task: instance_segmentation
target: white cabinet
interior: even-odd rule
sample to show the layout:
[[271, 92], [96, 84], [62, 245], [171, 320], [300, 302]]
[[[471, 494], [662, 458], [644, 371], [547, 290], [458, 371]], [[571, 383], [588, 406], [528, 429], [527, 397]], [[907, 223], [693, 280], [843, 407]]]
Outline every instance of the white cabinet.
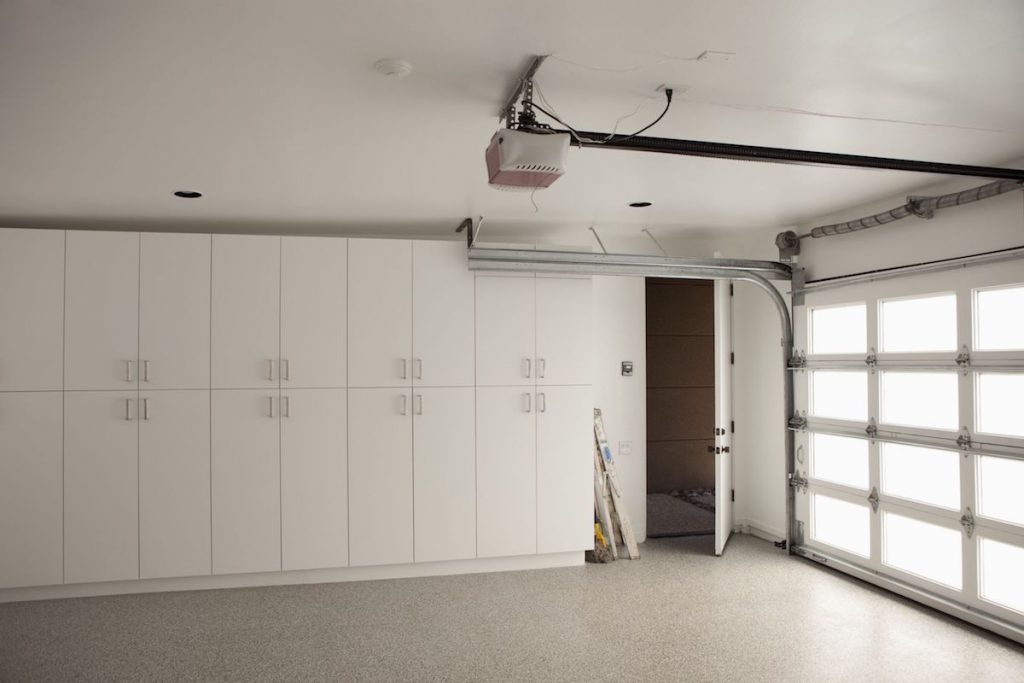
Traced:
[[281, 569], [280, 522], [280, 445], [278, 392], [276, 388], [271, 390], [215, 390], [211, 392], [211, 457], [213, 574], [275, 571]]
[[511, 277], [481, 276], [476, 278], [476, 348], [477, 384], [481, 386], [533, 386], [535, 382], [535, 277]]
[[63, 472], [62, 449], [62, 392], [32, 392], [0, 393], [0, 588], [62, 583], [63, 573], [62, 560], [62, 480]]
[[347, 240], [339, 238], [301, 237], [283, 237], [281, 247], [281, 357], [280, 376], [282, 388], [337, 388], [346, 386], [347, 306]]
[[299, 389], [281, 391], [281, 473], [282, 561], [285, 570], [348, 566], [348, 533], [346, 393], [344, 389]]
[[536, 395], [537, 415], [537, 553], [553, 553], [591, 549], [593, 545], [593, 406], [591, 388], [587, 386], [564, 386], [560, 387], [539, 387]]
[[415, 385], [424, 386], [473, 386], [475, 377], [474, 364], [474, 274], [468, 270], [465, 244], [461, 242], [415, 241], [413, 245], [413, 353], [413, 373]]
[[70, 390], [112, 390], [135, 386], [137, 381], [139, 264], [139, 233], [115, 232], [67, 231], [66, 241], [65, 351], [64, 388]]
[[592, 283], [590, 278], [559, 278], [537, 277], [536, 282], [536, 375], [538, 385], [590, 385], [592, 380], [591, 340], [594, 328], [591, 302]]
[[201, 390], [140, 392], [139, 417], [139, 472], [140, 576], [146, 578], [203, 575], [211, 572], [210, 410], [210, 392]]
[[211, 235], [142, 233], [140, 246], [138, 354], [140, 387], [144, 389], [200, 389], [210, 387], [210, 327]]
[[71, 583], [137, 579], [139, 575], [138, 514], [138, 429], [135, 391], [64, 392], [64, 581]]
[[0, 391], [62, 390], [63, 382], [64, 250], [65, 232], [56, 230], [0, 229], [0, 351]]
[[234, 389], [276, 387], [279, 381], [280, 293], [280, 236], [213, 235], [212, 292], [212, 387]]
[[494, 557], [533, 554], [537, 552], [537, 489], [535, 408], [532, 388], [516, 387], [478, 387], [477, 392], [477, 551], [478, 557]]
[[355, 566], [408, 563], [414, 560], [413, 517], [412, 399], [409, 391], [400, 388], [349, 389], [349, 419], [350, 565]]
[[411, 385], [412, 313], [412, 243], [405, 240], [350, 239], [349, 244], [349, 383], [351, 387], [404, 387]]
[[475, 409], [475, 389], [469, 388], [434, 388], [416, 389], [413, 398], [413, 433], [415, 532], [415, 562], [424, 562], [473, 558], [476, 554], [476, 471], [474, 433]]

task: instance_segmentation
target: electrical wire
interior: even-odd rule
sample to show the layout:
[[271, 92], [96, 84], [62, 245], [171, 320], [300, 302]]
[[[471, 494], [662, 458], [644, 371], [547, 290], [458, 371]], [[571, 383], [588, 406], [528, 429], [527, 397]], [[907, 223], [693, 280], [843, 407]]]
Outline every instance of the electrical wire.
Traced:
[[622, 68], [598, 67], [578, 62], [556, 55], [549, 55], [548, 59], [560, 62], [588, 70], [600, 72], [621, 73], [627, 73], [645, 70], [659, 66], [671, 62], [694, 62], [699, 60], [696, 58], [682, 57], [678, 57], [656, 52], [654, 54], [662, 59], [648, 64]]
[[591, 144], [603, 144], [613, 139], [616, 143], [634, 138], [652, 127], [662, 120], [669, 110], [671, 106], [673, 89], [665, 89], [666, 99], [665, 107], [657, 118], [651, 123], [637, 131], [631, 134], [619, 137], [612, 134], [602, 139], [585, 138], [573, 127], [556, 115], [535, 102], [532, 105], [533, 107], [562, 125], [566, 127], [576, 140], [582, 146], [584, 142]]
[[[618, 130], [618, 128], [624, 120], [636, 115], [640, 110], [651, 98], [645, 98], [637, 104], [633, 111], [618, 118], [613, 126], [611, 131], [603, 140], [609, 140], [614, 137]], [[555, 107], [547, 100], [540, 83], [534, 81], [534, 89], [537, 96], [546, 108], [556, 115], [560, 119], [561, 115]]]

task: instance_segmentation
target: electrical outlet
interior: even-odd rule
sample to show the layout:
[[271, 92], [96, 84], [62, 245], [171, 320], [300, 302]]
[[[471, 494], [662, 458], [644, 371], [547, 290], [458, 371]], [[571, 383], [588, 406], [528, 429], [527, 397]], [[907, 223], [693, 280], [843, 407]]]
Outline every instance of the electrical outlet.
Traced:
[[631, 454], [631, 442], [627, 441], [620, 441], [618, 444], [618, 450], [619, 456], [627, 456]]

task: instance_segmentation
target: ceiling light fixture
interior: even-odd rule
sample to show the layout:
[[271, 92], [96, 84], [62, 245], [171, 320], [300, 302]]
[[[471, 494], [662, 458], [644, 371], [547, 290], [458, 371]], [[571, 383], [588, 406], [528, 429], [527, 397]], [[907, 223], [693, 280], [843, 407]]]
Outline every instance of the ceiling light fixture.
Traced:
[[414, 66], [408, 61], [397, 59], [381, 59], [374, 64], [374, 69], [382, 75], [392, 78], [404, 78], [410, 74]]
[[203, 196], [201, 192], [189, 190], [178, 190], [173, 193], [175, 197], [191, 199], [199, 198]]
[[652, 206], [652, 202], [646, 201], [639, 201], [635, 202], [631, 202], [628, 207], [637, 208], [644, 208]]

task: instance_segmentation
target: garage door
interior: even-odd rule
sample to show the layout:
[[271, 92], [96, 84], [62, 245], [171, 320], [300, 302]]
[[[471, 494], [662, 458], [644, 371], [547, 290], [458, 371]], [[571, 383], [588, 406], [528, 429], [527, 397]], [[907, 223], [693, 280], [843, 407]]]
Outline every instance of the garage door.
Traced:
[[1014, 261], [807, 292], [805, 306], [795, 308], [796, 346], [807, 358], [805, 368], [795, 370], [797, 411], [806, 421], [796, 420], [796, 514], [802, 534], [802, 547], [818, 560], [859, 570], [862, 577], [885, 577], [887, 586], [964, 616], [979, 615], [1012, 637], [1018, 637], [1024, 624], [1024, 262]]

